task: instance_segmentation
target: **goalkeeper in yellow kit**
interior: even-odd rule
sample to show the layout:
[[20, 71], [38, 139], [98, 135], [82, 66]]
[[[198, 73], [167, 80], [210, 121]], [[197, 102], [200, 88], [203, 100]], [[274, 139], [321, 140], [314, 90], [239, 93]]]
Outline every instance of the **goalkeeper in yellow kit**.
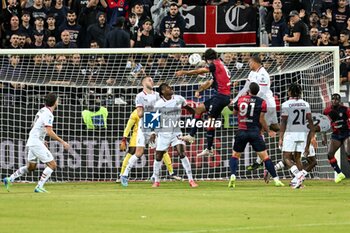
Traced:
[[[122, 163], [122, 167], [120, 175], [121, 174], [123, 174], [128, 164], [128, 162], [131, 156], [135, 153], [136, 147], [136, 143], [138, 127], [139, 121], [140, 119], [137, 113], [137, 112], [136, 108], [131, 114], [128, 121], [125, 129], [124, 130], [123, 136], [122, 140], [120, 144], [120, 151], [126, 151], [127, 145], [127, 137], [128, 137], [131, 130], [133, 131], [131, 137], [128, 149], [128, 151]], [[177, 180], [181, 180], [181, 177], [177, 176], [173, 171], [172, 162], [168, 152], [166, 152], [163, 157], [163, 161], [165, 164], [169, 173], [169, 176], [173, 179]]]

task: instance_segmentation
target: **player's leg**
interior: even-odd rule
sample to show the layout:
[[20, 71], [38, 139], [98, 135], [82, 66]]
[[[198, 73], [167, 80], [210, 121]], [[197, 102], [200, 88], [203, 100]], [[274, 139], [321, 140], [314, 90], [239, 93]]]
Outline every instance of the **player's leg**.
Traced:
[[181, 177], [180, 177], [175, 173], [172, 165], [172, 161], [170, 156], [168, 152], [166, 151], [163, 156], [163, 161], [167, 168], [169, 175], [172, 179], [179, 180], [177, 181], [181, 180]]
[[186, 174], [188, 178], [189, 183], [192, 188], [198, 187], [198, 184], [196, 184], [193, 178], [192, 170], [191, 168], [191, 164], [188, 158], [185, 154], [185, 145], [181, 142], [176, 142], [177, 143], [172, 143], [172, 145], [177, 145], [175, 147], [180, 158], [182, 165], [185, 170]]
[[280, 128], [278, 121], [276, 107], [276, 103], [274, 97], [270, 98], [266, 101], [267, 105], [267, 113], [265, 114], [265, 118], [270, 130], [275, 131], [273, 132], [277, 132], [281, 129]]
[[336, 140], [332, 138], [330, 141], [328, 152], [327, 156], [330, 164], [333, 168], [337, 174], [335, 178], [335, 182], [338, 183], [345, 179], [345, 175], [342, 172], [335, 157], [335, 154], [337, 150], [341, 147], [342, 143], [342, 141], [338, 140]]
[[130, 146], [129, 145], [128, 152], [125, 156], [122, 163], [122, 166], [120, 174], [123, 174], [128, 164], [129, 160], [134, 153], [135, 155], [136, 147], [134, 146], [132, 147]]
[[238, 165], [239, 163], [239, 159], [245, 148], [248, 142], [247, 138], [246, 137], [246, 132], [242, 131], [238, 131], [234, 138], [234, 142], [232, 155], [229, 161], [230, 171], [230, 177], [228, 187], [231, 188], [235, 188], [235, 184], [237, 172]]
[[345, 151], [347, 158], [349, 165], [350, 163], [350, 138], [349, 136], [346, 140], [345, 138], [344, 144], [343, 142]]
[[55, 160], [50, 160], [52, 161], [46, 162], [46, 167], [43, 172], [35, 189], [34, 192], [43, 193], [43, 192], [47, 192], [45, 188], [44, 187], [45, 184], [50, 177], [53, 171], [56, 170], [57, 166]]
[[[4, 184], [5, 187], [8, 192], [10, 191], [10, 187], [15, 180], [17, 178], [18, 178], [27, 173], [35, 170], [36, 168], [36, 162], [35, 162], [28, 160], [30, 162], [25, 166], [23, 166], [21, 167], [9, 177], [5, 177], [3, 180]], [[29, 151], [28, 153], [30, 153]]]
[[229, 96], [219, 95], [215, 96], [214, 96], [206, 106], [206, 110], [208, 111], [208, 116], [209, 126], [207, 129], [207, 136], [206, 134], [207, 140], [207, 145], [206, 149], [202, 152], [198, 154], [199, 158], [201, 156], [213, 156], [213, 153], [212, 148], [214, 140], [215, 134], [215, 120], [219, 117], [220, 117], [221, 113], [226, 106], [230, 104], [230, 100]]
[[162, 164], [163, 155], [164, 155], [166, 148], [164, 151], [160, 148], [158, 149], [157, 147], [156, 152], [156, 154], [153, 166], [154, 182], [152, 186], [153, 187], [155, 188], [160, 186], [160, 172]]
[[264, 163], [266, 170], [270, 173], [273, 178], [276, 187], [281, 187], [285, 185], [280, 181], [278, 175], [277, 177], [276, 171], [274, 167], [274, 165], [272, 161], [269, 157], [267, 152], [266, 145], [263, 139], [262, 135], [258, 135], [255, 133], [249, 133], [248, 139], [249, 137], [249, 142], [257, 153], [257, 154]]
[[195, 114], [194, 119], [195, 117], [195, 123], [191, 130], [189, 134], [181, 137], [182, 140], [191, 143], [193, 143], [195, 139], [195, 136], [197, 132], [197, 126], [196, 122], [201, 120], [202, 113], [206, 112], [206, 106], [205, 104], [207, 101], [205, 103], [201, 103], [200, 105], [195, 108]]

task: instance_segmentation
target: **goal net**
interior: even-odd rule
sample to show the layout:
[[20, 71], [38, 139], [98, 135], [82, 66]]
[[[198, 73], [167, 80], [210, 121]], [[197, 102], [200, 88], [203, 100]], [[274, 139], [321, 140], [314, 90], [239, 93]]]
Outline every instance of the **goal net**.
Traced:
[[[209, 75], [175, 77], [175, 72], [182, 69], [187, 70], [206, 65], [202, 62], [189, 64], [189, 58], [193, 53], [204, 54], [205, 48], [165, 49], [153, 49], [137, 49], [113, 50], [109, 49], [61, 50], [0, 50], [0, 166], [0, 170], [3, 177], [13, 173], [17, 168], [26, 164], [27, 152], [25, 145], [36, 112], [43, 106], [45, 95], [49, 92], [57, 92], [61, 103], [55, 113], [54, 131], [72, 146], [68, 152], [56, 141], [49, 141], [48, 145], [57, 162], [58, 166], [51, 179], [55, 181], [110, 181], [118, 178], [125, 152], [119, 152], [119, 144], [130, 113], [135, 109], [135, 95], [141, 91], [140, 78], [146, 74], [151, 75], [156, 85], [165, 82], [173, 86], [175, 93], [181, 95], [193, 106], [211, 97], [213, 90], [204, 91], [201, 99], [196, 99], [193, 95], [199, 84], [210, 78]], [[338, 91], [339, 63], [337, 47], [319, 48], [216, 48], [236, 84], [232, 89], [235, 94], [241, 89], [249, 72], [248, 59], [254, 55], [259, 55], [271, 76], [272, 90], [276, 97], [277, 102], [284, 102], [287, 98], [287, 88], [292, 82], [300, 83], [304, 90], [304, 97], [311, 105], [312, 111], [320, 113], [330, 102], [330, 97], [333, 91]], [[222, 113], [223, 128], [217, 129], [214, 143], [215, 157], [198, 158], [197, 154], [205, 148], [206, 141], [204, 132], [200, 128], [195, 142], [186, 148], [195, 179], [227, 179], [229, 175], [229, 159], [232, 153], [232, 143], [237, 120], [227, 108]], [[130, 179], [141, 180], [149, 179], [153, 171], [154, 149], [146, 149], [145, 153], [130, 174]], [[326, 154], [327, 148], [319, 143], [317, 154], [318, 165], [310, 175], [314, 178], [334, 178], [334, 172], [328, 163]], [[238, 173], [240, 178], [262, 178], [262, 169], [252, 172], [246, 171], [246, 166], [255, 161], [256, 155], [248, 146], [241, 159]], [[275, 163], [281, 160], [281, 152], [278, 148], [277, 138], [266, 138], [269, 154]], [[175, 150], [169, 149], [175, 171], [185, 179], [185, 174]], [[36, 181], [45, 166], [41, 164], [36, 172], [23, 177], [21, 181]], [[278, 175], [287, 178], [291, 177], [289, 171], [281, 170]], [[167, 178], [165, 166], [162, 170], [162, 178]], [[192, 117], [184, 112], [183, 118]], [[185, 134], [190, 129], [184, 129]]]

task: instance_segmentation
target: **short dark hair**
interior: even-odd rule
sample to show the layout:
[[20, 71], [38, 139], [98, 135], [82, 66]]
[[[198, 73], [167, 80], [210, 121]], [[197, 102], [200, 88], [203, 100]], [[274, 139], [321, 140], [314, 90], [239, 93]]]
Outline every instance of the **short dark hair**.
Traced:
[[215, 50], [211, 49], [207, 49], [204, 54], [205, 61], [206, 60], [214, 60], [218, 58], [217, 52]]
[[45, 105], [51, 107], [55, 105], [53, 104], [55, 104], [57, 100], [57, 96], [52, 92], [51, 92], [48, 94], [47, 95], [45, 99]]
[[296, 83], [292, 83], [289, 87], [288, 91], [290, 92], [291, 97], [297, 97], [297, 98], [301, 97], [302, 93], [302, 90], [301, 85], [300, 85]]
[[178, 8], [178, 7], [177, 3], [173, 2], [170, 4], [170, 7], [175, 6]]
[[158, 89], [159, 94], [162, 98], [163, 94], [162, 91], [167, 87], [168, 87], [170, 86], [166, 83], [162, 83], [162, 85], [161, 83]]
[[260, 89], [259, 85], [257, 83], [253, 82], [249, 85], [249, 90], [252, 95], [257, 95]]
[[143, 84], [143, 81], [147, 78], [151, 78], [151, 76], [150, 75], [146, 75], [142, 77], [141, 78], [141, 82], [140, 80], [141, 84]]
[[117, 18], [114, 25], [113, 26], [120, 28], [122, 28], [124, 26], [125, 22], [125, 17], [121, 16]]
[[262, 64], [262, 62], [259, 56], [252, 56], [250, 59], [255, 62], [259, 64]]
[[334, 99], [341, 100], [341, 98], [340, 94], [336, 93], [333, 93], [331, 97], [331, 99]]
[[68, 14], [76, 14], [76, 12], [72, 10], [68, 10], [66, 16], [68, 16]]

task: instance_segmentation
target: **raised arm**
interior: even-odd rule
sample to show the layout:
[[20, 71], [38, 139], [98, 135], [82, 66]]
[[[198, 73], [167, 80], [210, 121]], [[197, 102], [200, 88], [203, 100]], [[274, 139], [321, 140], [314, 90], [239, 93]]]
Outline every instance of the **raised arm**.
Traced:
[[207, 68], [197, 68], [199, 69], [184, 71], [186, 70], [180, 70], [175, 73], [176, 78], [177, 77], [185, 75], [196, 75], [200, 74], [209, 73], [209, 69]]

